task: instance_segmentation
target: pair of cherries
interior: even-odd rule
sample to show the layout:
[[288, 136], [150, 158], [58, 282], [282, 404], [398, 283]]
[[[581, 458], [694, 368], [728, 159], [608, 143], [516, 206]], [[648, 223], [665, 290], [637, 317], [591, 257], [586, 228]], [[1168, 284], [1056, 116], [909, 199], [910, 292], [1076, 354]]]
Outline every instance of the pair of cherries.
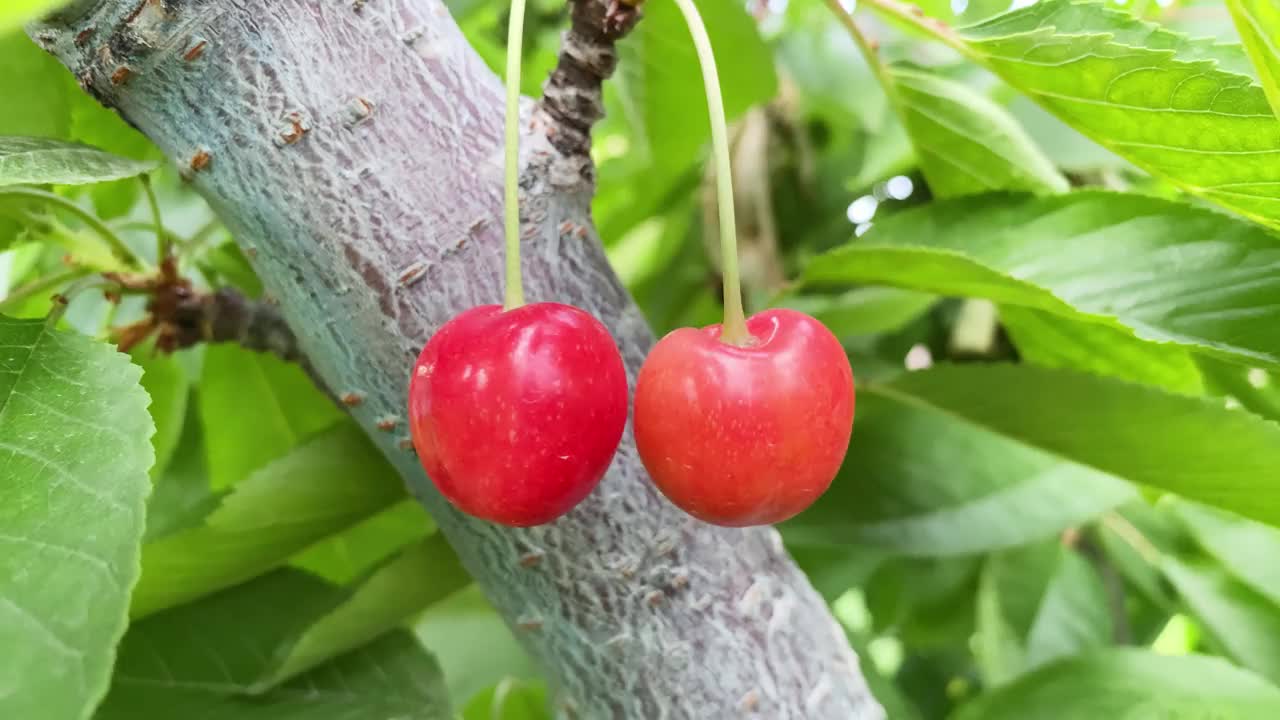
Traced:
[[[568, 512], [591, 492], [608, 469], [627, 419], [627, 378], [617, 346], [602, 322], [578, 308], [548, 301], [505, 310], [499, 305], [478, 306], [450, 320], [429, 340], [415, 365], [408, 402], [411, 431], [422, 465], [444, 496], [466, 513], [504, 525], [528, 526], [546, 523]], [[635, 394], [634, 432], [641, 459], [660, 491], [679, 508], [704, 521], [729, 526], [768, 524], [788, 519], [811, 505], [830, 485], [844, 457], [851, 435], [855, 397], [852, 371], [840, 342], [816, 319], [795, 311], [775, 308], [748, 318], [742, 342], [725, 342], [720, 326], [676, 329], [656, 344], [639, 373]]]
[[[508, 33], [505, 136], [506, 303], [472, 308], [446, 323], [426, 344], [413, 371], [409, 400], [410, 431], [423, 466], [443, 495], [463, 512], [508, 526], [532, 526], [552, 521], [579, 504], [603, 478], [620, 441], [627, 419], [627, 379], [621, 356], [609, 332], [597, 319], [576, 307], [555, 303], [524, 304], [521, 276], [518, 195], [519, 96], [525, 0], [513, 0]], [[724, 272], [726, 323], [699, 330], [684, 327], [667, 335], [654, 347], [639, 373], [635, 394], [634, 432], [641, 459], [659, 489], [678, 507], [705, 521], [731, 527], [781, 522], [810, 506], [830, 485], [847, 451], [854, 414], [854, 379], [844, 350], [833, 334], [812, 317], [791, 310], [770, 310], [745, 319], [741, 302], [726, 121], [710, 39], [693, 0], [673, 0], [686, 19], [703, 74], [711, 122]]]

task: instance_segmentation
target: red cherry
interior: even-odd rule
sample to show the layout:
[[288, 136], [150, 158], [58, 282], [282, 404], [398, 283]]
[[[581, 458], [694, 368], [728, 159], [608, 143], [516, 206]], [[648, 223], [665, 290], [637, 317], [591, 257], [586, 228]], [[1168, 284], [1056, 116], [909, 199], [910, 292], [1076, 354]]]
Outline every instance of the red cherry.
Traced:
[[422, 464], [441, 493], [463, 512], [512, 527], [544, 524], [566, 513], [589, 494], [607, 470], [622, 435], [627, 415], [626, 373], [616, 344], [601, 322], [578, 308], [556, 303], [536, 303], [505, 311], [497, 304], [468, 309], [444, 325], [426, 344], [416, 363], [409, 392], [409, 426]]
[[742, 347], [720, 342], [721, 326], [677, 329], [663, 338], [652, 350], [639, 374], [635, 396], [634, 429], [640, 457], [659, 489], [677, 506], [706, 522], [729, 526], [743, 526], [781, 522], [806, 509], [829, 487], [846, 453], [852, 429], [855, 399], [853, 375], [845, 352], [833, 333], [812, 317], [792, 310], [778, 309], [759, 313], [746, 320], [752, 341]]

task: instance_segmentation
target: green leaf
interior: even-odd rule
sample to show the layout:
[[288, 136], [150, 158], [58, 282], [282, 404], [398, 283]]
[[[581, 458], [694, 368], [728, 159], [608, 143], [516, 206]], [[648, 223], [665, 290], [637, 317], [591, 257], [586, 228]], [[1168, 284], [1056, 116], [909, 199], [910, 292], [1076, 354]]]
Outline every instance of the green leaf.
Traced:
[[969, 640], [975, 632], [975, 600], [979, 585], [981, 561], [976, 557], [935, 559], [899, 557], [884, 562], [865, 585], [866, 603], [874, 621], [874, 629], [878, 632], [893, 631], [903, 642], [916, 649], [935, 648], [941, 650]]
[[156, 430], [152, 440], [156, 459], [151, 471], [152, 478], [159, 477], [167, 467], [180, 439], [186, 418], [189, 394], [189, 379], [184, 365], [171, 355], [158, 355], [151, 346], [134, 353], [134, 360], [143, 370], [141, 384], [151, 398], [150, 411]]
[[[163, 161], [164, 155], [151, 141], [91, 96], [78, 90], [72, 93], [70, 139], [134, 161]], [[95, 185], [88, 189], [100, 218], [110, 219], [127, 215], [141, 196], [142, 184], [129, 178]], [[172, 211], [162, 194], [161, 201], [170, 222], [174, 220]]]
[[407, 633], [394, 632], [267, 693], [254, 695], [260, 680], [279, 652], [344, 598], [344, 591], [296, 570], [281, 570], [187, 606], [170, 610], [134, 624], [123, 642], [111, 690], [95, 720], [141, 720], [198, 717], [202, 720], [365, 720], [369, 718], [394, 718], [406, 720], [445, 720], [451, 716], [439, 666]]
[[1154, 388], [1086, 374], [1021, 365], [938, 366], [930, 370], [903, 374], [871, 391], [911, 405], [964, 420], [1059, 457], [1139, 484], [1166, 490], [1272, 524], [1280, 524], [1280, 496], [1273, 484], [1280, 475], [1280, 425], [1225, 407], [1218, 401], [1169, 394]]
[[1232, 659], [1274, 682], [1280, 681], [1280, 609], [1263, 596], [1232, 578], [1220, 568], [1205, 562], [1184, 562], [1166, 555], [1161, 564], [1163, 572], [1195, 615]]
[[220, 283], [235, 287], [251, 298], [258, 299], [264, 294], [262, 284], [246, 257], [235, 242], [228, 240], [203, 253], [199, 260], [199, 266], [206, 275], [218, 278]]
[[476, 694], [508, 677], [534, 679], [540, 676], [538, 669], [504, 620], [475, 585], [433, 605], [415, 624], [415, 633], [423, 644], [438, 657], [448, 685], [450, 695], [463, 706]]
[[783, 527], [788, 553], [805, 574], [809, 581], [828, 603], [833, 602], [850, 589], [863, 586], [871, 575], [887, 557], [887, 553], [870, 548], [860, 548], [858, 552], [850, 552], [847, 548], [836, 545], [793, 544]]
[[463, 714], [463, 720], [552, 720], [547, 690], [544, 684], [520, 680], [516, 678], [505, 678], [496, 685], [478, 694], [469, 702]]
[[859, 335], [867, 335], [896, 330], [927, 311], [938, 299], [929, 294], [882, 287], [867, 287], [836, 294], [787, 295], [778, 299], [775, 306], [795, 309], [812, 315], [829, 328], [833, 333], [842, 338]]
[[993, 554], [985, 562], [979, 592], [976, 643], [986, 651], [978, 655], [984, 670], [984, 683], [989, 687], [1002, 684], [1027, 671], [1057, 659], [1106, 645], [1111, 639], [1112, 625], [1105, 592], [1097, 574], [1084, 558], [1055, 539]]
[[374, 571], [352, 588], [342, 604], [317, 620], [285, 648], [286, 653], [277, 652], [277, 659], [254, 687], [264, 690], [313, 667], [337, 655], [360, 646], [398, 626], [410, 617], [469, 584], [471, 579], [442, 535], [437, 534], [403, 550], [397, 556]]
[[914, 703], [915, 698], [908, 699], [907, 692], [899, 685], [900, 675], [896, 673], [894, 677], [887, 677], [878, 666], [872, 655], [871, 643], [875, 641], [869, 633], [853, 632], [846, 626], [846, 637], [852, 650], [860, 657], [868, 660], [859, 664], [859, 670], [873, 698], [884, 710], [885, 717], [894, 720], [923, 720], [923, 716]]
[[1194, 655], [1171, 657], [1133, 649], [1112, 649], [1088, 654], [1049, 665], [1011, 684], [967, 703], [953, 716], [955, 720], [1020, 720], [1042, 717], [1058, 720], [1100, 720], [1104, 718], [1176, 718], [1188, 720], [1209, 720], [1217, 718], [1259, 719], [1280, 715], [1280, 691], [1267, 682], [1220, 659]]
[[1169, 501], [1161, 505], [1186, 526], [1200, 546], [1236, 577], [1280, 607], [1280, 568], [1275, 561], [1280, 555], [1280, 530], [1211, 508], [1183, 501]]
[[984, 297], [1000, 303], [1038, 309], [1073, 319], [1126, 327], [1141, 339], [1192, 346], [1238, 360], [1280, 366], [1280, 336], [1272, 330], [1280, 321], [1280, 241], [1262, 228], [1221, 214], [1158, 198], [1099, 192], [1085, 192], [1044, 198], [1001, 195], [936, 203], [876, 222], [873, 229], [857, 241], [817, 257], [805, 268], [804, 279], [813, 284], [879, 283], [943, 294]]
[[0, 32], [6, 32], [19, 27], [26, 22], [35, 19], [42, 14], [49, 12], [63, 5], [69, 4], [70, 0], [6, 0], [5, 4], [0, 7]]
[[0, 663], [0, 718], [86, 718], [106, 690], [118, 642], [125, 629], [128, 598], [136, 580], [153, 452], [149, 440], [154, 429], [147, 411], [147, 396], [139, 384], [141, 372], [111, 346], [76, 334], [54, 332], [45, 321], [16, 321], [0, 316], [0, 516], [0, 645], [9, 661]]
[[1023, 95], [1017, 95], [1009, 100], [1007, 109], [1054, 165], [1064, 172], [1081, 174], [1086, 177], [1107, 178], [1146, 177], [1146, 173], [1136, 168], [1130, 163], [1072, 128], [1042, 107]]
[[[1019, 633], [1014, 627], [1003, 606], [996, 568], [996, 557], [991, 557], [984, 564], [980, 578], [975, 607], [975, 631], [972, 643], [975, 663], [980, 677], [985, 687], [995, 687], [1006, 684], [1019, 675], [1025, 666], [1025, 650]], [[1033, 577], [1038, 580], [1043, 580], [1042, 573], [1037, 572]], [[1036, 566], [1031, 569], [1038, 572], [1042, 567]], [[1040, 583], [1027, 583], [1033, 588]], [[1020, 581], [1028, 578], [1013, 576]], [[1022, 598], [1020, 594], [1015, 596], [1015, 600]]]
[[880, 386], [868, 386], [858, 396], [858, 415], [846, 461], [830, 490], [811, 508], [783, 526], [790, 542], [874, 547], [912, 556], [940, 556], [975, 553], [1019, 545], [1048, 536], [1087, 520], [1134, 497], [1133, 490], [1121, 481], [1081, 465], [1066, 462], [963, 417], [920, 403], [913, 398], [881, 392]]
[[1028, 308], [1009, 305], [1000, 309], [1001, 323], [1010, 336], [1022, 360], [1045, 367], [1075, 369], [1135, 382], [1154, 385], [1180, 394], [1199, 395], [1204, 389], [1200, 374], [1190, 352], [1181, 346], [1139, 340], [1125, 330], [1097, 323], [1081, 321]]
[[350, 527], [397, 503], [406, 495], [400, 477], [354, 423], [346, 422], [317, 436], [258, 471], [230, 490], [200, 526], [162, 537], [142, 549], [143, 576], [136, 589], [130, 611], [135, 619], [189, 601], [261, 574], [318, 541]]
[[1251, 412], [1280, 423], [1280, 384], [1274, 374], [1259, 368], [1249, 368], [1208, 357], [1199, 357], [1197, 363], [1209, 391], [1235, 400]]
[[1065, 192], [1069, 187], [1066, 180], [1007, 111], [982, 94], [961, 83], [926, 72], [896, 66], [889, 69], [894, 98], [920, 160], [921, 168], [935, 196], [949, 197], [1001, 190], [1026, 191], [1041, 193]]
[[301, 568], [332, 582], [345, 584], [365, 574], [405, 545], [421, 539], [435, 530], [432, 520], [417, 500], [409, 498], [354, 526], [311, 547], [291, 560], [292, 566]]
[[80, 185], [134, 177], [153, 170], [157, 163], [137, 161], [111, 154], [93, 147], [51, 138], [0, 136], [0, 187], [23, 184], [45, 184]]
[[153, 472], [154, 488], [147, 507], [147, 525], [144, 542], [148, 544], [182, 530], [199, 526], [207, 516], [215, 510], [222, 499], [210, 487], [201, 426], [196, 403], [188, 403], [180, 437], [168, 464], [157, 478]]
[[[710, 124], [702, 78], [689, 31], [678, 8], [671, 2], [645, 6], [644, 19], [619, 45], [621, 59], [617, 81], [639, 146], [635, 151], [648, 153], [651, 162], [669, 169], [685, 168], [696, 159], [710, 135]], [[772, 98], [778, 87], [771, 50], [763, 42], [755, 23], [742, 4], [731, 0], [696, 0], [716, 56], [726, 114], [730, 122], [753, 105]]]
[[212, 486], [221, 489], [240, 481], [268, 462], [283, 455], [310, 435], [336, 424], [344, 415], [319, 391], [301, 369], [270, 355], [252, 352], [231, 344], [218, 344], [206, 349], [199, 391], [200, 406]]
[[1274, 110], [1280, 106], [1280, 7], [1272, 0], [1226, 0], [1225, 4], [1230, 11], [1241, 39], [1261, 79], [1263, 88]]
[[1067, 0], [1046, 0], [958, 32], [977, 60], [1085, 135], [1151, 173], [1165, 177], [1182, 188], [1259, 221], [1277, 223], [1280, 186], [1280, 128], [1262, 90], [1251, 77], [1249, 65], [1239, 47], [1190, 40], [1100, 3], [1074, 3]]
[[1112, 640], [1112, 623], [1107, 597], [1100, 578], [1087, 559], [1060, 544], [1056, 544], [1056, 562], [1027, 637], [1027, 665], [1033, 668], [1064, 657], [1107, 645]]

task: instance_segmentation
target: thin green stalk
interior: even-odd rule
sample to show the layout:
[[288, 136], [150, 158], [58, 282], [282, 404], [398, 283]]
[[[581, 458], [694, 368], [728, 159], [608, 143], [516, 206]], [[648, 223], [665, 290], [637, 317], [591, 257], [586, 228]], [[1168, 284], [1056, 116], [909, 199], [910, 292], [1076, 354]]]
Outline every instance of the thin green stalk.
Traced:
[[102, 221], [91, 213], [69, 200], [57, 194], [33, 188], [19, 187], [11, 187], [0, 190], [0, 199], [9, 198], [27, 199], [47, 203], [76, 216], [99, 235], [111, 248], [116, 257], [132, 269], [144, 269], [148, 264], [140, 257], [112, 230]]
[[[155, 224], [151, 221], [124, 221], [110, 223], [111, 227], [118, 232], [125, 231], [154, 232]], [[184, 245], [183, 239], [171, 231], [166, 229], [165, 236], [170, 248], [181, 252]]]
[[162, 262], [170, 256], [171, 251], [170, 236], [165, 230], [158, 201], [152, 185], [150, 174], [145, 174], [140, 177], [152, 216], [157, 243], [157, 263]]
[[[979, 55], [953, 31], [951, 27], [939, 20], [926, 16], [919, 7], [894, 0], [858, 0], [882, 14], [922, 30], [961, 53], [976, 60]], [[844, 9], [839, 7], [840, 14], [849, 15]]]
[[728, 344], [743, 345], [751, 340], [746, 326], [739, 270], [730, 156], [727, 127], [714, 55], [705, 26], [693, 0], [675, 0], [684, 17], [693, 39], [703, 76], [711, 124], [711, 131], [716, 180], [724, 291], [724, 320], [720, 339]]
[[201, 227], [186, 240], [185, 243], [179, 242], [183, 245], [182, 251], [190, 257], [196, 257], [204, 250], [204, 244], [222, 227], [221, 220], [214, 218]]
[[65, 313], [72, 299], [82, 291], [96, 287], [110, 286], [114, 284], [100, 276], [94, 275], [77, 279], [65, 290], [58, 294], [49, 313], [46, 317], [46, 324], [51, 329], [55, 327]]
[[74, 268], [40, 278], [15, 289], [0, 300], [0, 312], [6, 312], [34, 297], [89, 274], [91, 270], [84, 268]]
[[520, 255], [520, 222], [518, 178], [519, 172], [519, 107], [523, 33], [525, 9], [525, 0], [513, 0], [510, 17], [507, 50], [505, 126], [505, 227], [506, 249], [506, 276], [504, 309], [510, 310], [524, 305]]
[[846, 29], [854, 41], [867, 64], [871, 69], [885, 92], [892, 97], [897, 93], [886, 66], [882, 61], [876, 48], [873, 44], [861, 31], [854, 19], [852, 13], [845, 10], [838, 0], [824, 0], [829, 9], [834, 13], [837, 19]]

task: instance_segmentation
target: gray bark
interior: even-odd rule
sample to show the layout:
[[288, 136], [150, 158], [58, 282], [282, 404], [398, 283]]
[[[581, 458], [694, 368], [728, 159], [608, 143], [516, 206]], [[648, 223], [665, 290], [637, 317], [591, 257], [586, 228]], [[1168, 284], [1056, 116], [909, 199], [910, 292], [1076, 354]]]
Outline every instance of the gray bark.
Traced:
[[[501, 301], [501, 140], [503, 110], [501, 83], [472, 50], [439, 0], [84, 0], [32, 30], [33, 37], [63, 61], [88, 89], [154, 140], [183, 170], [238, 237], [331, 393], [365, 398], [351, 412], [396, 465], [495, 605], [550, 674], [560, 716], [587, 718], [829, 718], [840, 720], [881, 717], [841, 629], [770, 528], [724, 529], [700, 523], [677, 510], [654, 491], [639, 462], [629, 430], [608, 475], [594, 494], [570, 515], [548, 526], [515, 531], [461, 516], [436, 493], [407, 444], [403, 421], [389, 434], [378, 426], [388, 416], [402, 418], [410, 365], [432, 330], [466, 307]], [[599, 32], [602, 0], [583, 0], [545, 101], [526, 107], [522, 153], [526, 291], [530, 299], [569, 302], [595, 313], [615, 332], [632, 380], [653, 340], [641, 314], [610, 269], [589, 219], [594, 174], [587, 152], [589, 128], [600, 112], [599, 83], [613, 68], [612, 35]]]

